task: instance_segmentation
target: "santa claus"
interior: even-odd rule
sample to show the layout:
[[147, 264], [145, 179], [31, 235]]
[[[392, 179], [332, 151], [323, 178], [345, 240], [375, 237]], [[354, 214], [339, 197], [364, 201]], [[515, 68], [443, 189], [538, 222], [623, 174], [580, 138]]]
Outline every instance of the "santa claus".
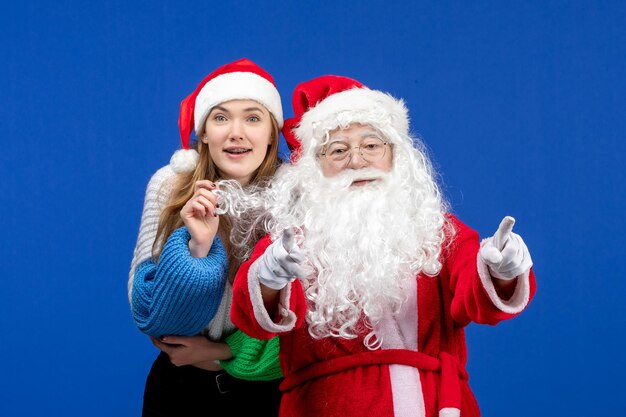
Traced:
[[294, 118], [286, 121], [283, 133], [292, 150], [292, 164], [281, 169], [263, 194], [244, 199], [252, 205], [263, 204], [264, 211], [257, 221], [263, 221], [268, 232], [238, 272], [233, 289], [232, 322], [254, 338], [268, 339], [280, 334], [280, 358], [284, 377], [281, 416], [479, 416], [479, 409], [469, 386], [465, 366], [467, 358], [464, 329], [470, 322], [493, 324], [514, 317], [525, 308], [536, 291], [530, 253], [520, 236], [512, 232], [513, 218], [504, 217], [494, 236], [480, 241], [478, 234], [450, 213], [423, 145], [410, 136], [407, 110], [402, 101], [344, 76], [323, 76], [298, 85], [293, 95]]

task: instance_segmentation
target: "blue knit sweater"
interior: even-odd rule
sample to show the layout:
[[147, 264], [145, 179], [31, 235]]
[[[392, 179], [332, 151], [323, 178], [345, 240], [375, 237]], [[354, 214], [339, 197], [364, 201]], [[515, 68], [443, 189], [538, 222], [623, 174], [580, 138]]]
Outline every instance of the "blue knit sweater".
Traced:
[[204, 329], [215, 315], [223, 295], [227, 276], [227, 257], [225, 248], [216, 235], [209, 253], [206, 258], [193, 258], [187, 246], [191, 236], [184, 226], [173, 232], [164, 246], [157, 266], [150, 260], [145, 261], [136, 268], [132, 291], [132, 310], [135, 323], [142, 332], [155, 337], [166, 335], [180, 335], [189, 336], [198, 334]]

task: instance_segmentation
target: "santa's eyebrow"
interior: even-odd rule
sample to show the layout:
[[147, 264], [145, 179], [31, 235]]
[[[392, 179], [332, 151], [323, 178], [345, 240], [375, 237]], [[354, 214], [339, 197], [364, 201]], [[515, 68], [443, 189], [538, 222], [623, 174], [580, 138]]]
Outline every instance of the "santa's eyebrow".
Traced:
[[[378, 132], [374, 130], [360, 133], [358, 136], [359, 139], [364, 139], [370, 137], [375, 137], [381, 139], [382, 135]], [[341, 135], [337, 135], [339, 136], [331, 136], [328, 143], [341, 142], [349, 143], [349, 137]]]
[[360, 136], [361, 138], [374, 137], [381, 138], [381, 134], [376, 131], [366, 131], [368, 132], [363, 132]]

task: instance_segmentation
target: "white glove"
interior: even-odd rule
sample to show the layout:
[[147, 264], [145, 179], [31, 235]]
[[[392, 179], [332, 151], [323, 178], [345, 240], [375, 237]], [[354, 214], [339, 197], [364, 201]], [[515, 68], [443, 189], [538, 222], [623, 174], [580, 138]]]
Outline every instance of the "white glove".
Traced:
[[520, 236], [512, 232], [515, 219], [507, 215], [501, 222], [498, 229], [492, 238], [488, 239], [481, 247], [479, 254], [489, 268], [492, 276], [504, 280], [511, 280], [529, 271], [532, 265], [532, 261], [530, 254], [526, 245]]
[[285, 229], [281, 239], [274, 241], [266, 250], [260, 259], [258, 273], [260, 282], [270, 288], [277, 290], [284, 288], [287, 284], [296, 278], [305, 276], [305, 272], [301, 264], [305, 257], [304, 253], [299, 247], [295, 241], [294, 232], [290, 229]]

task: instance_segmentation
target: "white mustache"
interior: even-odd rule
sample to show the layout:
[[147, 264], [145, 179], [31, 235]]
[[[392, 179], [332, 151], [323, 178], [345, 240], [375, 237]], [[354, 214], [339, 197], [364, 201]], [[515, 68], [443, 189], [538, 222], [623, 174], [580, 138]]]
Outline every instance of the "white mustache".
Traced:
[[378, 180], [385, 181], [391, 175], [387, 172], [379, 169], [369, 167], [356, 170], [346, 170], [335, 176], [326, 178], [327, 186], [337, 189], [345, 189], [350, 187], [355, 181], [362, 180]]

